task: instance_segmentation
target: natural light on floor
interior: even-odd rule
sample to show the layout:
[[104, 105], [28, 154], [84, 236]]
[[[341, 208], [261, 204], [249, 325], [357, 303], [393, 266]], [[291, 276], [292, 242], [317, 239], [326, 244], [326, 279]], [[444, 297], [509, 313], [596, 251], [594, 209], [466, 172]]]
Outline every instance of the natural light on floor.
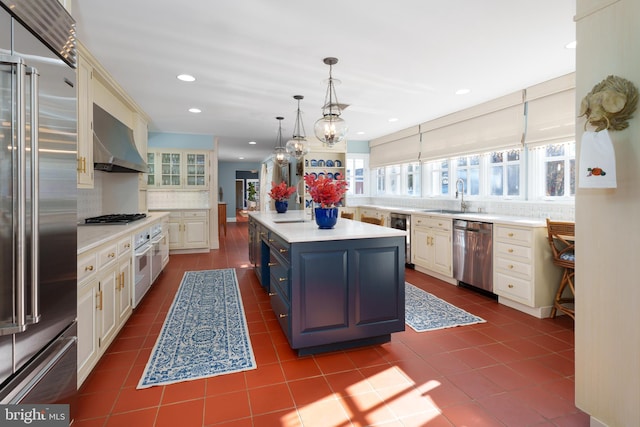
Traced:
[[[430, 380], [418, 387], [399, 367], [390, 367], [371, 374], [360, 381], [356, 381], [345, 387], [343, 392], [331, 393], [315, 400], [314, 402], [299, 406], [297, 411], [289, 412], [281, 418], [280, 425], [284, 427], [299, 427], [301, 419], [304, 426], [332, 427], [365, 426], [382, 423], [394, 420], [398, 417], [409, 418], [413, 415], [419, 414], [423, 424], [441, 415], [441, 411], [429, 396], [429, 392], [442, 385], [437, 380]], [[382, 384], [391, 384], [387, 387], [381, 387]]]

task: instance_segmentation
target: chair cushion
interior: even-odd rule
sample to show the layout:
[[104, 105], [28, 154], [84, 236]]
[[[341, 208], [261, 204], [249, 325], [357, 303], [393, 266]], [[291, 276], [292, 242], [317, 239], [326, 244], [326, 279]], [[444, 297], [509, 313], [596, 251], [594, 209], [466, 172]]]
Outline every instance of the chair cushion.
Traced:
[[569, 251], [560, 255], [560, 259], [567, 261], [570, 261], [575, 262], [575, 254], [573, 251]]

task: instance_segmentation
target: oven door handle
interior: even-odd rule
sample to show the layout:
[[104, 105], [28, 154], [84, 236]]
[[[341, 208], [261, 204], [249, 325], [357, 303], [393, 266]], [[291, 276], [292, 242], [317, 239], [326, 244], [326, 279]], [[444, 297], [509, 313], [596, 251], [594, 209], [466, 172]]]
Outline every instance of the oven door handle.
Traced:
[[153, 247], [149, 244], [145, 244], [147, 245], [143, 246], [144, 250], [140, 251], [141, 252], [136, 251], [135, 254], [136, 257], [141, 257], [147, 254], [152, 248]]
[[162, 235], [160, 235], [152, 240], [151, 239], [151, 244], [158, 244], [164, 239], [164, 235], [160, 234]]

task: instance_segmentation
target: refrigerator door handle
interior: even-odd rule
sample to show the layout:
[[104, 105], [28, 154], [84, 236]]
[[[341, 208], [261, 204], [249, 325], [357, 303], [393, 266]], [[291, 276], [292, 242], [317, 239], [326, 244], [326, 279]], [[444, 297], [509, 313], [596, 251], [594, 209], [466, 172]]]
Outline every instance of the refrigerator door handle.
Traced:
[[40, 322], [39, 295], [39, 289], [40, 285], [39, 270], [40, 262], [39, 255], [39, 168], [39, 76], [38, 69], [32, 67], [28, 67], [26, 73], [30, 78], [31, 112], [30, 119], [31, 159], [31, 302], [31, 311], [27, 316], [25, 321], [29, 324], [34, 324]]
[[26, 317], [26, 266], [27, 262], [26, 235], [26, 125], [25, 89], [24, 85], [26, 72], [26, 67], [22, 58], [12, 55], [0, 55], [0, 63], [11, 66], [14, 70], [13, 75], [15, 79], [14, 127], [15, 145], [10, 141], [14, 154], [14, 163], [17, 178], [13, 184], [14, 196], [13, 200], [15, 204], [12, 228], [15, 239], [14, 266], [15, 270], [14, 295], [14, 318], [0, 324], [0, 335], [14, 334], [24, 332], [27, 326]]

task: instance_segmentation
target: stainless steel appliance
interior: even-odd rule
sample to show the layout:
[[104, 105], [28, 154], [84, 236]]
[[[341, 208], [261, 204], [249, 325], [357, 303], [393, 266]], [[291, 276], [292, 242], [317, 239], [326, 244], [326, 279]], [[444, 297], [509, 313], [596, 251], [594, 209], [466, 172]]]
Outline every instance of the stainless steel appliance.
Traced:
[[150, 233], [151, 237], [152, 252], [151, 261], [151, 270], [152, 272], [151, 277], [152, 277], [151, 281], [153, 284], [161, 272], [163, 268], [162, 259], [163, 261], [163, 255], [162, 244], [165, 237], [162, 232], [162, 224], [156, 224], [151, 227]]
[[151, 272], [152, 258], [152, 250], [153, 248], [150, 239], [150, 229], [146, 229], [136, 234], [134, 244], [135, 252], [134, 259], [135, 281], [132, 305], [134, 309], [137, 306], [151, 286], [152, 282]]
[[469, 285], [493, 293], [492, 254], [492, 224], [488, 223], [455, 219], [453, 223], [453, 277], [462, 284]]
[[146, 218], [146, 214], [142, 213], [137, 213], [135, 214], [110, 214], [87, 218], [83, 222], [88, 225], [113, 224], [124, 224], [136, 221], [142, 219]]
[[77, 101], [75, 83], [75, 44], [72, 18], [57, 1], [34, 0], [10, 1], [0, 0], [0, 287], [0, 403], [70, 403], [73, 417], [73, 402], [76, 391], [76, 278], [76, 231]]
[[398, 213], [390, 212], [390, 227], [396, 229], [407, 231], [406, 238], [405, 262], [405, 266], [411, 268], [415, 268], [415, 266], [412, 262], [411, 255], [411, 238], [410, 234], [411, 226], [411, 214]]

